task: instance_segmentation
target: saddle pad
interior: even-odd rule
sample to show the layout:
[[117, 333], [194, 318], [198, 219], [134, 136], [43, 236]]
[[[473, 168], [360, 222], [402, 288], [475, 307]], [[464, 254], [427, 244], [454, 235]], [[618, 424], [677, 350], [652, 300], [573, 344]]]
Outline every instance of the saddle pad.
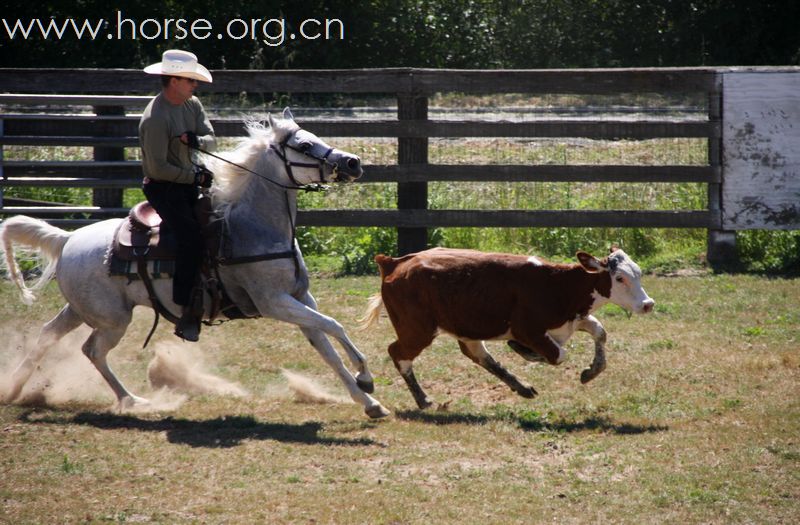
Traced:
[[[109, 263], [109, 275], [116, 276], [125, 276], [132, 280], [139, 280], [138, 269], [138, 264], [136, 261], [124, 260], [116, 256], [117, 255], [112, 252]], [[151, 260], [147, 262], [148, 272], [152, 279], [160, 279], [173, 278], [175, 271], [175, 264], [174, 260]]]

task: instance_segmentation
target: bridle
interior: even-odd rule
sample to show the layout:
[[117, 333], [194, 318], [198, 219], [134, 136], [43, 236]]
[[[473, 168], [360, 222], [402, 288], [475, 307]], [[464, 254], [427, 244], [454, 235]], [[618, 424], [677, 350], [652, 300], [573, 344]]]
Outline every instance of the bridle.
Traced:
[[[338, 165], [329, 161], [328, 158], [334, 150], [333, 146], [326, 148], [319, 143], [307, 142], [301, 142], [298, 138], [298, 134], [305, 131], [299, 128], [291, 134], [277, 145], [271, 143], [270, 147], [283, 162], [287, 175], [294, 185], [300, 187], [305, 186], [297, 181], [292, 170], [293, 167], [306, 168], [317, 168], [319, 173], [319, 182], [315, 184], [323, 185], [326, 183], [324, 169], [326, 165], [332, 168], [334, 175], [337, 175]], [[298, 162], [290, 160], [286, 152], [287, 149], [294, 151], [317, 161], [316, 163]]]

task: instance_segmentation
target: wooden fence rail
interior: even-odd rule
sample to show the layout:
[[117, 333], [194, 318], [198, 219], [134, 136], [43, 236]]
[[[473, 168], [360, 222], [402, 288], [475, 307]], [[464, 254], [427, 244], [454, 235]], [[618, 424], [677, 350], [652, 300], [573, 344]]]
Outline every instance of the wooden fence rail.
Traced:
[[[300, 93], [387, 94], [397, 99], [397, 118], [338, 118], [334, 120], [310, 119], [300, 122], [306, 129], [325, 137], [388, 137], [398, 140], [398, 164], [365, 166], [364, 182], [398, 183], [397, 210], [301, 210], [298, 224], [320, 226], [383, 226], [399, 228], [399, 252], [405, 253], [425, 248], [428, 227], [635, 227], [704, 228], [710, 230], [710, 249], [722, 227], [721, 187], [724, 181], [721, 146], [723, 131], [721, 72], [716, 69], [664, 68], [660, 69], [633, 69], [486, 71], [406, 69], [295, 71], [213, 71], [214, 83], [202, 86], [205, 93]], [[54, 223], [77, 226], [100, 218], [122, 215], [121, 190], [140, 185], [140, 163], [125, 160], [123, 148], [137, 147], [138, 114], [157, 88], [152, 78], [136, 70], [40, 69], [0, 69], [0, 100], [0, 216], [21, 213], [43, 217]], [[429, 210], [427, 183], [431, 181], [704, 183], [708, 188], [708, 206], [706, 210], [627, 211]], [[666, 138], [699, 138], [708, 141], [707, 165], [448, 165], [428, 163], [429, 139], [441, 137], [575, 138], [597, 140], [642, 140]], [[564, 118], [540, 114], [531, 121], [441, 120], [429, 118], [429, 97], [444, 92], [487, 94], [670, 95], [690, 95], [708, 102], [705, 114], [687, 113], [679, 117], [612, 115]], [[2, 201], [2, 188], [23, 186], [94, 187], [96, 206], [10, 206]], [[95, 148], [94, 161], [43, 161], [3, 160], [3, 146], [85, 146]], [[242, 119], [215, 118], [211, 121], [219, 137], [243, 136]], [[66, 214], [85, 214], [81, 219], [64, 219]], [[52, 111], [56, 107], [72, 111], [68, 113]]]

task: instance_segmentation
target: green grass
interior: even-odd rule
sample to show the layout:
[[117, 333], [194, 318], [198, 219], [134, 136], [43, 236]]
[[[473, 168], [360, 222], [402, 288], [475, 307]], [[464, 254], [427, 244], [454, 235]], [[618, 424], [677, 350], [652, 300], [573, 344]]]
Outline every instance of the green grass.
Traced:
[[[419, 411], [385, 351], [394, 336], [387, 318], [369, 332], [354, 332], [355, 323], [379, 285], [377, 277], [314, 278], [312, 286], [323, 312], [336, 316], [368, 358], [377, 384], [376, 397], [394, 413], [386, 421], [369, 421], [355, 404], [299, 404], [284, 393], [280, 367], [302, 372], [338, 395], [344, 391], [295, 327], [269, 320], [232, 322], [204, 331], [198, 351], [212, 373], [242, 384], [251, 394], [247, 399], [207, 395], [192, 397], [172, 413], [119, 414], [109, 409], [113, 396], [90, 368], [70, 399], [43, 406], [0, 405], [0, 523], [360, 523], [381, 524], [448, 523], [471, 524], [544, 523], [792, 523], [800, 512], [800, 347], [798, 343], [800, 280], [740, 275], [703, 275], [692, 277], [645, 277], [644, 286], [657, 303], [653, 315], [628, 318], [618, 308], [604, 307], [597, 315], [609, 333], [608, 369], [587, 386], [577, 379], [592, 357], [590, 338], [579, 333], [570, 341], [567, 361], [558, 367], [526, 363], [500, 343], [489, 343], [490, 351], [513, 372], [533, 384], [541, 395], [525, 401], [463, 356], [450, 338], [440, 338], [414, 362], [418, 378], [437, 404], [447, 404], [448, 411]], [[7, 370], [19, 355], [19, 337], [30, 336], [59, 310], [62, 300], [53, 284], [31, 308], [20, 305], [11, 284], [0, 283], [0, 370]], [[145, 378], [151, 352], [140, 348], [153, 317], [142, 309], [110, 360], [122, 379], [140, 395], [154, 395]], [[156, 347], [174, 339], [163, 322], [153, 343]], [[78, 338], [59, 355], [80, 359]], [[47, 378], [50, 391], [59, 389], [59, 372]]]

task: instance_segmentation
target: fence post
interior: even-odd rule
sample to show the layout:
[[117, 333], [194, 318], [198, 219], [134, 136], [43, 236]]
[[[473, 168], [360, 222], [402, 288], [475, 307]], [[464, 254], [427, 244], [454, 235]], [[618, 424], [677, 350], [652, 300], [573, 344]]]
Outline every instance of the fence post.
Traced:
[[[719, 72], [716, 90], [708, 94], [708, 105], [709, 121], [720, 130], [720, 136], [708, 138], [708, 158], [710, 166], [720, 171], [722, 178], [722, 183], [708, 183], [708, 207], [709, 211], [721, 213], [723, 208], [722, 197], [722, 187], [724, 183], [724, 168], [722, 158], [722, 138], [721, 133], [724, 116], [722, 102], [723, 93], [722, 84], [722, 76]], [[736, 245], [736, 232], [723, 230], [721, 223], [714, 229], [709, 229], [707, 233], [707, 260], [712, 269], [716, 271], [724, 271], [733, 270], [739, 267], [738, 255]]]
[[[5, 179], [5, 175], [3, 166], [4, 156], [3, 144], [0, 142], [0, 180]], [[0, 209], [4, 208], [4, 191], [5, 187], [0, 184]], [[0, 137], [3, 137], [4, 133], [4, 121], [0, 115]]]
[[[92, 202], [93, 206], [104, 208], [121, 208], [123, 205], [123, 188], [93, 188]], [[124, 147], [93, 147], [93, 159], [96, 161], [125, 161], [125, 156]], [[96, 116], [114, 116], [125, 115], [125, 108], [121, 106], [93, 106]], [[98, 127], [102, 130], [102, 125]]]
[[[428, 187], [427, 182], [398, 182], [398, 190], [397, 205], [399, 210], [422, 210], [427, 209], [428, 201]], [[428, 138], [398, 137], [398, 164], [428, 164]], [[428, 120], [428, 96], [413, 93], [407, 94], [398, 94], [398, 120]], [[427, 249], [427, 228], [414, 228], [400, 227], [398, 231], [397, 247], [399, 255], [403, 255]]]

